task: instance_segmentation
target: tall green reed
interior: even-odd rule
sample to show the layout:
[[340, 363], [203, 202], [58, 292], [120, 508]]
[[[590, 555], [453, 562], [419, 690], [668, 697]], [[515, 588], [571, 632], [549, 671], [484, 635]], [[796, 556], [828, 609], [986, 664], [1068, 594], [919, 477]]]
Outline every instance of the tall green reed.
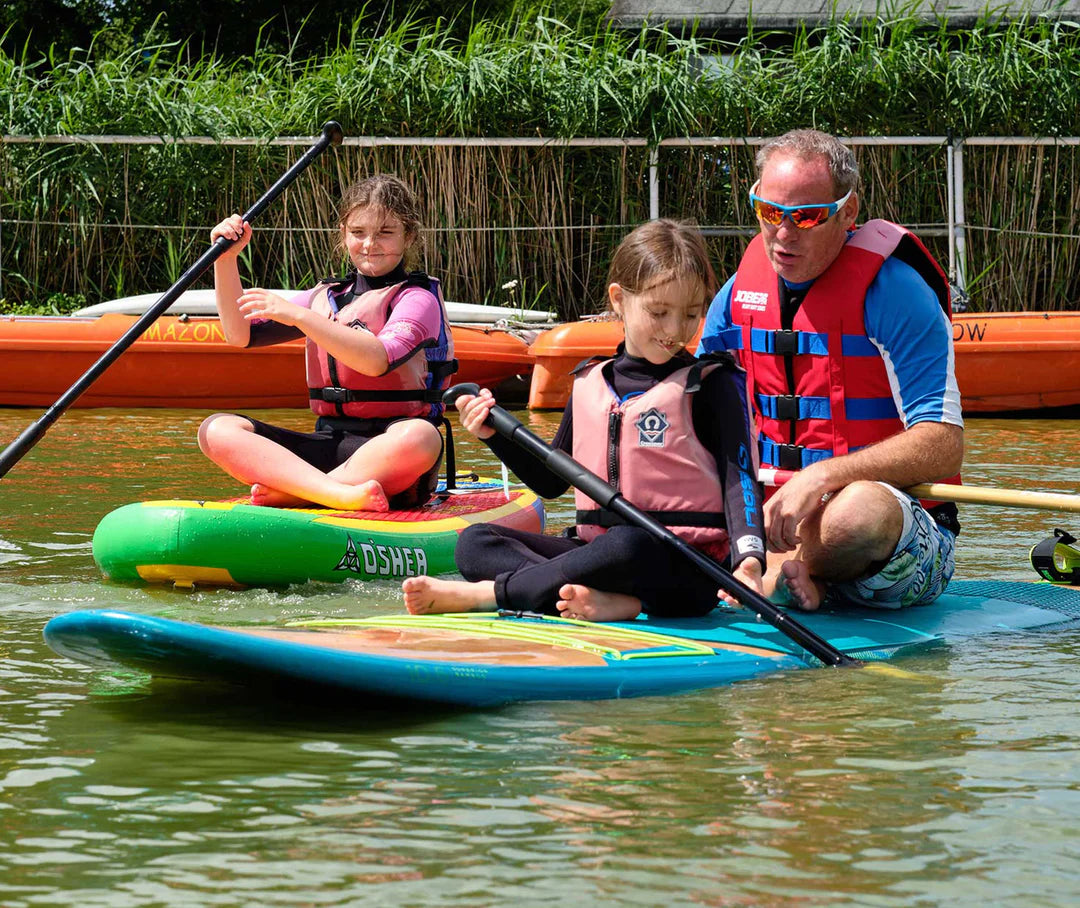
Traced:
[[[843, 135], [986, 134], [1079, 135], [1080, 127], [1080, 29], [1046, 20], [986, 21], [963, 34], [900, 15], [859, 23], [841, 18], [826, 28], [798, 33], [789, 47], [773, 50], [763, 34], [748, 35], [726, 65], [703, 69], [701, 59], [732, 50], [695, 36], [679, 37], [660, 27], [629, 34], [604, 27], [581, 31], [544, 15], [475, 22], [464, 40], [451, 27], [406, 19], [374, 38], [356, 24], [341, 49], [314, 59], [261, 50], [248, 59], [228, 62], [165, 42], [123, 51], [124, 41], [104, 34], [90, 53], [38, 59], [0, 57], [0, 123], [4, 134], [274, 136], [312, 134], [325, 119], [338, 119], [348, 135], [431, 136], [642, 136], [650, 141], [692, 135], [763, 135], [810, 124]], [[600, 306], [608, 257], [626, 229], [648, 217], [648, 150], [641, 148], [343, 148], [321, 160], [260, 220], [248, 277], [255, 283], [299, 285], [342, 264], [334, 245], [333, 206], [345, 183], [376, 170], [393, 170], [410, 180], [423, 198], [430, 228], [425, 265], [444, 278], [451, 298], [499, 301], [502, 285], [512, 278], [537, 291], [536, 301], [569, 317]], [[195, 256], [219, 216], [243, 209], [296, 158], [297, 150], [274, 146], [0, 145], [0, 262], [7, 299], [17, 302], [59, 290], [93, 298], [161, 289], [188, 255]], [[975, 303], [983, 308], [1072, 307], [1080, 300], [1076, 239], [1076, 149], [968, 148], [965, 152], [971, 271], [980, 275]], [[662, 214], [691, 217], [708, 226], [754, 226], [744, 195], [753, 178], [753, 149], [736, 146], [717, 148], [661, 148]], [[918, 225], [945, 221], [946, 199], [942, 148], [858, 148], [867, 181], [863, 212]], [[744, 237], [715, 235], [709, 241], [723, 273], [737, 265]], [[929, 242], [944, 260], [944, 241]]]

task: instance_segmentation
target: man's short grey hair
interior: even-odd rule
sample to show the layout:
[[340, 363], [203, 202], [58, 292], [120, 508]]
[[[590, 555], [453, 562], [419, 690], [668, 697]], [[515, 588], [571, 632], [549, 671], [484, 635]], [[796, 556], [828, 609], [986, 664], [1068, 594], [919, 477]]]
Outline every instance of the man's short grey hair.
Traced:
[[756, 156], [756, 164], [759, 178], [771, 156], [779, 152], [803, 159], [825, 158], [839, 199], [850, 191], [859, 189], [860, 179], [859, 170], [852, 150], [832, 135], [812, 129], [797, 129], [771, 139], [760, 148]]

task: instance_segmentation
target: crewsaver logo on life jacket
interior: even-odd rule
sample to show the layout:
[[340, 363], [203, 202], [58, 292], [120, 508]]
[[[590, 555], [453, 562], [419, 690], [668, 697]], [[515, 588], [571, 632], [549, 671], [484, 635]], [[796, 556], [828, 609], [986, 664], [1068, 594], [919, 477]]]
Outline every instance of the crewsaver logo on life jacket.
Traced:
[[651, 409], [640, 415], [634, 424], [639, 431], [638, 445], [642, 447], [664, 447], [666, 432], [670, 425], [664, 413], [655, 408]]
[[744, 290], [738, 290], [735, 296], [735, 302], [741, 305], [743, 310], [762, 312], [767, 308], [769, 294], [765, 292], [752, 291], [743, 289]]
[[359, 550], [351, 535], [347, 535], [346, 552], [333, 570], [341, 570], [371, 577], [383, 576], [394, 577], [419, 576], [427, 573], [427, 560], [424, 548], [376, 544], [373, 539], [359, 545]]

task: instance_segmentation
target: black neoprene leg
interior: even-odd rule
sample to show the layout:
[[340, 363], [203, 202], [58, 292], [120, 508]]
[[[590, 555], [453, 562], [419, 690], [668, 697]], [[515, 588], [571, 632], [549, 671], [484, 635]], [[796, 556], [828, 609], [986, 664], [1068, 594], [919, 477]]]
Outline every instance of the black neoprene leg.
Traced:
[[673, 549], [637, 527], [617, 526], [587, 544], [562, 537], [542, 536], [485, 525], [468, 528], [461, 536], [456, 553], [459, 569], [468, 580], [494, 579], [497, 604], [502, 608], [527, 610], [555, 614], [559, 588], [571, 582], [607, 592], [622, 593], [641, 598], [644, 610], [650, 615], [691, 616], [704, 615], [716, 605], [717, 584], [702, 574]]

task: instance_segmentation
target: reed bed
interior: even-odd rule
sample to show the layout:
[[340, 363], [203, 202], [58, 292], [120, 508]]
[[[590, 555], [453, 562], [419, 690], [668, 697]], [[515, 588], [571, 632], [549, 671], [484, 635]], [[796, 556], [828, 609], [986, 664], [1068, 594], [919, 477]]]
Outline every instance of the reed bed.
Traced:
[[[464, 42], [444, 27], [408, 21], [374, 39], [356, 31], [343, 50], [304, 61], [265, 52], [232, 64], [210, 57], [190, 61], [183, 48], [163, 46], [107, 57], [84, 54], [49, 62], [0, 56], [0, 118], [6, 135], [280, 136], [312, 134], [327, 118], [341, 121], [347, 135], [434, 136], [640, 136], [649, 140], [694, 135], [765, 135], [808, 124], [843, 135], [1080, 135], [1080, 29], [1040, 20], [985, 24], [959, 35], [900, 17], [862, 25], [840, 20], [777, 51], [750, 34], [727, 65], [702, 65], [727, 48], [653, 28], [629, 35], [608, 29], [584, 34], [542, 15], [476, 24]], [[443, 278], [451, 299], [507, 303], [506, 283], [516, 279], [515, 299], [572, 317], [600, 306], [608, 257], [622, 234], [648, 217], [648, 148], [552, 147], [345, 147], [323, 157], [258, 222], [259, 237], [243, 263], [249, 281], [268, 286], [297, 286], [342, 267], [332, 224], [342, 185], [373, 171], [393, 171], [409, 179], [424, 199], [429, 230], [423, 264]], [[301, 152], [281, 146], [0, 144], [0, 290], [9, 307], [61, 293], [95, 300], [165, 288], [206, 247], [209, 228], [222, 214], [246, 208]], [[969, 270], [973, 304], [980, 309], [1075, 308], [1080, 302], [1076, 147], [966, 147], [964, 151]], [[731, 231], [754, 228], [745, 193], [753, 179], [753, 148], [660, 148], [661, 214], [693, 218], [706, 227], [720, 273], [733, 270], [746, 239]], [[863, 212], [917, 226], [946, 221], [945, 151], [942, 147], [857, 148], [866, 178]], [[927, 243], [945, 261], [945, 241], [932, 237]]]

